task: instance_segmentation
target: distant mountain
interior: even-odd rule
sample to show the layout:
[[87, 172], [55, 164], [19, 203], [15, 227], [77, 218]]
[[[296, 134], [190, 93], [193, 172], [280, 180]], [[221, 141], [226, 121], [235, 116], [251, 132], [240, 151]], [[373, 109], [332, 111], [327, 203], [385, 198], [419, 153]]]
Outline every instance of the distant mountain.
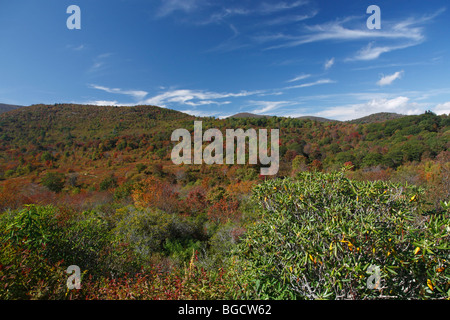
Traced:
[[[350, 120], [344, 122], [355, 124], [365, 124], [370, 123], [381, 122], [389, 120], [397, 119], [406, 116], [397, 113], [380, 112], [371, 115], [356, 119]], [[241, 112], [243, 113], [238, 113], [227, 118], [270, 118], [273, 116], [256, 114], [245, 112]], [[339, 122], [341, 121], [329, 119], [321, 117], [311, 116], [302, 116], [295, 119], [304, 120], [310, 120], [320, 122]], [[17, 105], [4, 104], [0, 103], [0, 114], [6, 112], [24, 107]], [[183, 114], [180, 111], [179, 114]], [[172, 111], [177, 112], [173, 110]]]
[[[356, 119], [345, 121], [344, 122], [355, 124], [365, 124], [379, 122], [383, 122], [389, 120], [397, 119], [406, 116], [399, 114], [395, 113], [382, 112], [376, 113], [371, 115]], [[268, 118], [273, 117], [268, 115], [261, 115], [245, 112], [233, 115], [227, 118]], [[296, 119], [304, 120], [308, 120], [320, 122], [342, 122], [340, 121], [321, 117], [313, 116], [302, 116], [300, 117], [296, 117]]]
[[[163, 164], [170, 168], [166, 172], [176, 169], [170, 160], [175, 142], [171, 138], [175, 130], [183, 128], [190, 132], [194, 131], [194, 121], [203, 121], [203, 128], [218, 128], [223, 132], [227, 129], [249, 128], [260, 129], [278, 128], [283, 131], [280, 137], [280, 170], [286, 170], [282, 175], [289, 174], [289, 167], [298, 154], [305, 157], [307, 166], [317, 160], [316, 164], [324, 169], [351, 161], [356, 168], [364, 168], [380, 166], [394, 168], [408, 162], [419, 161], [425, 156], [432, 159], [448, 149], [448, 129], [450, 125], [450, 116], [438, 116], [432, 113], [407, 116], [387, 114], [377, 114], [355, 120], [363, 123], [357, 124], [348, 121], [332, 122], [315, 117], [305, 117], [313, 120], [246, 114], [238, 114], [241, 118], [215, 119], [211, 117], [197, 117], [173, 110], [152, 106], [123, 107], [65, 104], [34, 105], [0, 113], [0, 179], [23, 176], [36, 177], [36, 173], [57, 169], [61, 172], [90, 172], [99, 177], [113, 171], [117, 177], [128, 178], [128, 172], [140, 173], [134, 167], [139, 163], [147, 163], [149, 172], [159, 172], [152, 164]], [[193, 174], [189, 181], [203, 180], [200, 169], [198, 176], [192, 169], [184, 168]], [[172, 175], [167, 175], [168, 180], [179, 180], [174, 170]], [[369, 121], [383, 121], [387, 119], [391, 120], [373, 125]], [[99, 181], [92, 179], [89, 183], [99, 185]]]
[[14, 105], [4, 104], [0, 103], [0, 113], [6, 112], [8, 111], [17, 109], [22, 107], [23, 106]]
[[[193, 121], [196, 117], [177, 111], [155, 106], [143, 105], [132, 107], [123, 107], [69, 104], [63, 104], [45, 105], [41, 104], [20, 108], [6, 112], [0, 114], [0, 137], [5, 132], [9, 139], [14, 139], [22, 141], [33, 141], [37, 144], [37, 138], [41, 135], [52, 141], [60, 141], [70, 137], [76, 137], [80, 139], [95, 138], [104, 138], [105, 136], [130, 135], [146, 132], [155, 136], [162, 135], [167, 135], [174, 130], [174, 126], [180, 126], [180, 121], [184, 120]], [[166, 126], [173, 126], [166, 130]]]
[[[401, 114], [384, 112], [382, 112], [359, 118], [343, 122], [354, 124], [364, 124], [380, 122], [401, 118], [406, 116]], [[10, 111], [20, 109], [30, 111], [40, 107], [48, 108], [53, 110], [52, 106], [36, 105], [29, 107], [25, 107], [16, 105], [4, 104], [0, 103], [0, 114]], [[79, 105], [77, 109], [77, 113], [83, 110], [91, 114], [95, 110], [95, 114], [99, 113], [104, 116], [104, 112], [108, 113], [117, 107], [108, 107], [108, 108], [93, 106]], [[146, 110], [146, 112], [154, 113], [158, 114], [161, 108], [153, 106], [136, 106], [135, 109], [122, 108], [122, 113], [129, 113], [130, 110]], [[238, 113], [227, 118], [269, 118], [274, 117], [269, 115], [262, 115], [245, 112]], [[341, 121], [314, 116], [302, 116], [295, 119], [308, 120], [320, 122], [341, 122]], [[169, 113], [171, 117], [177, 118], [189, 116], [181, 112], [173, 110], [167, 109], [162, 112], [165, 113]], [[76, 105], [58, 104], [58, 109], [64, 109], [70, 106], [73, 107]]]
[[395, 113], [381, 112], [380, 113], [376, 113], [371, 115], [356, 119], [348, 121], [347, 122], [355, 124], [363, 124], [379, 122], [383, 122], [389, 120], [391, 120], [401, 118], [406, 116], [404, 115], [399, 114]]
[[[270, 118], [273, 116], [265, 115], [260, 115], [251, 113], [243, 112], [244, 113], [239, 113], [231, 116], [228, 118]], [[297, 119], [306, 120], [310, 120], [314, 121], [323, 122], [338, 121], [336, 120], [332, 120], [324, 118], [312, 116], [304, 116], [300, 117], [295, 118]]]
[[311, 116], [300, 116], [302, 117], [298, 117], [295, 119], [308, 120], [309, 120], [321, 122], [340, 122], [337, 120], [333, 120], [321, 117]]
[[231, 116], [227, 118], [268, 118], [272, 116], [265, 115], [251, 114], [253, 113], [242, 112], [244, 113], [239, 113]]
[[[361, 124], [379, 122], [401, 118], [406, 116], [405, 115], [391, 112], [381, 112], [375, 113], [364, 117], [352, 120], [346, 121], [345, 122], [356, 124]], [[241, 112], [227, 118], [269, 118], [273, 116], [270, 116], [257, 114], [246, 112]], [[295, 119], [305, 120], [309, 120], [321, 122], [340, 122], [342, 121], [312, 116], [302, 116]]]

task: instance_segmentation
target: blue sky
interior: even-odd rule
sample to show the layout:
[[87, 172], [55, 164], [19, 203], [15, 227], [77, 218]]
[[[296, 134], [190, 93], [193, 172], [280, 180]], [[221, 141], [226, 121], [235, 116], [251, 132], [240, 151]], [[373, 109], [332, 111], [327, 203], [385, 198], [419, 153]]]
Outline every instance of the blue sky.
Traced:
[[[450, 113], [450, 8], [447, 0], [387, 0], [355, 1], [293, 0], [274, 1], [264, 0], [69, 0], [0, 0], [0, 103], [25, 105], [44, 103], [74, 103], [127, 106], [139, 104], [152, 104], [202, 116], [224, 117], [240, 112], [296, 117], [312, 115], [341, 120], [348, 120], [378, 112], [396, 112], [406, 114], [419, 114], [429, 109], [439, 114]], [[65, 24], [69, 16], [66, 12], [69, 5], [78, 5], [81, 10], [81, 30], [69, 30]], [[366, 22], [370, 15], [365, 12], [370, 4], [381, 8], [381, 29], [368, 30]]]

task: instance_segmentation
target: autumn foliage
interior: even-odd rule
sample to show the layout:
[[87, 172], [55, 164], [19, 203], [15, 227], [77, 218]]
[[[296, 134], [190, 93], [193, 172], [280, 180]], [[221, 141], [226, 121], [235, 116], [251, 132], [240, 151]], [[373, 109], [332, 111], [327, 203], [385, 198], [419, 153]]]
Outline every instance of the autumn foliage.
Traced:
[[[168, 109], [149, 106], [122, 108], [59, 104], [55, 105], [37, 105], [0, 114], [0, 295], [0, 299], [239, 299], [243, 298], [410, 299], [448, 299], [448, 223], [450, 188], [449, 115], [438, 116], [430, 112], [420, 115], [389, 118], [383, 115], [350, 122], [324, 121], [278, 117], [256, 118], [201, 118], [205, 127], [217, 128], [223, 132], [228, 128], [280, 129], [280, 170], [276, 176], [259, 176], [259, 164], [233, 165], [174, 165], [170, 158], [173, 143], [170, 136], [174, 129], [185, 128], [192, 132], [195, 117]], [[73, 263], [82, 269], [82, 290], [67, 291], [65, 269]], [[366, 290], [369, 263], [382, 266], [382, 292]]]
[[175, 191], [173, 186], [167, 182], [158, 179], [154, 177], [150, 177], [145, 180], [137, 184], [131, 196], [136, 206], [144, 208], [147, 207], [155, 207], [169, 213], [177, 212], [179, 206], [178, 193]]

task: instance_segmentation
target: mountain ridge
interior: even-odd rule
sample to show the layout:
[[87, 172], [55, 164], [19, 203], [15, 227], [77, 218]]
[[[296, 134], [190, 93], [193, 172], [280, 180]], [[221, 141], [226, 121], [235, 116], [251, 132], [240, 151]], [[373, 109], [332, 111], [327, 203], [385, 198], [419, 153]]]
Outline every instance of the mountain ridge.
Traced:
[[0, 103], [0, 113], [2, 113], [17, 109], [22, 108], [23, 106], [7, 104]]
[[360, 124], [371, 123], [381, 122], [389, 120], [397, 119], [403, 117], [407, 116], [405, 115], [396, 113], [388, 112], [378, 112], [380, 113], [375, 113], [370, 115], [347, 121], [350, 123]]
[[[378, 112], [362, 117], [350, 120], [343, 121], [309, 115], [294, 117], [295, 119], [316, 121], [321, 122], [344, 122], [356, 124], [363, 124], [381, 122], [400, 118], [407, 116], [402, 114], [391, 112]], [[72, 104], [64, 103], [51, 105], [39, 104], [35, 104], [28, 106], [24, 106], [5, 104], [0, 103], [0, 114], [12, 111], [24, 111], [31, 107], [36, 108], [36, 106], [65, 106], [67, 105], [85, 107], [96, 107], [100, 109], [109, 108], [141, 108], [147, 106], [141, 105], [132, 106], [128, 107], [106, 106], [101, 106], [85, 104]], [[226, 117], [229, 118], [270, 118], [275, 116], [267, 115], [263, 115], [246, 112], [242, 112]], [[189, 116], [189, 115], [177, 110], [158, 107], [159, 108], [168, 110]], [[285, 118], [282, 116], [276, 116], [280, 118]], [[157, 107], [156, 105], [151, 107]]]
[[170, 172], [175, 173], [171, 157], [176, 141], [172, 140], [173, 131], [182, 128], [193, 135], [195, 121], [202, 121], [205, 129], [217, 128], [222, 132], [231, 128], [250, 128], [259, 129], [278, 128], [284, 132], [279, 138], [280, 176], [289, 176], [294, 158], [306, 165], [321, 168], [334, 168], [350, 162], [357, 168], [381, 166], [395, 168], [407, 162], [418, 161], [425, 157], [433, 160], [448, 150], [448, 140], [447, 129], [450, 124], [450, 116], [438, 116], [431, 112], [382, 122], [366, 124], [355, 124], [348, 122], [325, 122], [277, 117], [265, 117], [257, 119], [198, 117], [170, 109], [153, 106], [122, 107], [66, 104], [33, 105], [0, 114], [0, 179], [5, 178], [26, 176], [31, 179], [33, 174], [50, 170], [84, 172], [103, 177], [108, 168], [114, 168], [114, 173], [123, 178], [140, 163], [159, 171], [153, 164], [164, 164]]
[[[305, 120], [309, 120], [321, 122], [345, 122], [349, 123], [360, 124], [380, 122], [396, 119], [406, 116], [402, 114], [385, 112], [380, 112], [378, 113], [374, 113], [367, 116], [350, 120], [343, 121], [321, 117], [314, 116], [310, 116], [306, 115], [306, 116], [295, 117], [295, 119]], [[269, 118], [274, 116], [266, 115], [262, 115], [245, 112], [239, 113], [233, 115], [226, 118]], [[277, 116], [282, 117], [283, 116]]]

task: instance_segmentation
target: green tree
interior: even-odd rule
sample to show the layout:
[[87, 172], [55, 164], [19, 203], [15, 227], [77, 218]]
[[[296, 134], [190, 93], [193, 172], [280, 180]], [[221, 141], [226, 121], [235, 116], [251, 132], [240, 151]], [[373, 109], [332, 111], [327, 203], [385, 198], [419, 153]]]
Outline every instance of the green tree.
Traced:
[[362, 166], [365, 167], [369, 167], [376, 166], [380, 164], [381, 164], [383, 157], [380, 153], [368, 153], [364, 158], [362, 162]]
[[54, 158], [51, 154], [50, 152], [46, 151], [41, 155], [41, 160], [44, 161], [53, 161], [54, 159]]
[[116, 187], [118, 186], [117, 181], [117, 177], [115, 177], [112, 173], [111, 175], [102, 180], [100, 184], [100, 189], [101, 191], [105, 191]]
[[49, 190], [57, 193], [61, 191], [64, 187], [65, 183], [65, 176], [63, 173], [53, 172], [49, 172], [41, 179], [41, 184], [48, 188]]

